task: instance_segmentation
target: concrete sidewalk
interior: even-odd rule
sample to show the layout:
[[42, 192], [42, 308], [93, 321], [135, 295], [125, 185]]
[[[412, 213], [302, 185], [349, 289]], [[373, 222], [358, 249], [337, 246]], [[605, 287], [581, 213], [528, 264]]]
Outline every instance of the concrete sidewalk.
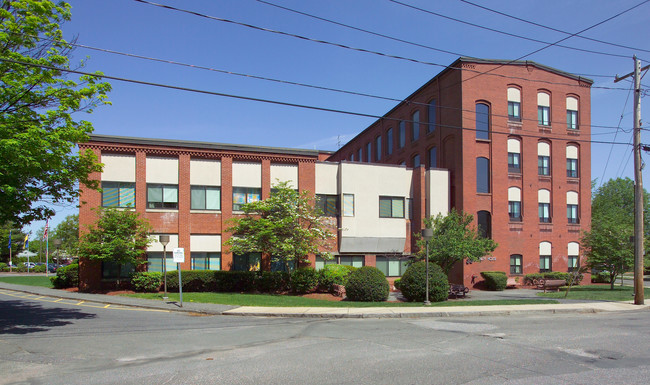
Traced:
[[[5, 290], [24, 293], [35, 297], [31, 298], [47, 297], [71, 299], [79, 301], [169, 311], [219, 315], [329, 318], [405, 318], [434, 317], [542, 314], [616, 312], [638, 310], [647, 310], [650, 305], [635, 305], [631, 302], [570, 302], [555, 304], [523, 305], [465, 306], [403, 307], [338, 308], [321, 307], [270, 307], [234, 306], [189, 302], [184, 302], [182, 307], [176, 302], [97, 294], [79, 293], [34, 286], [17, 285], [0, 282], [0, 294]], [[500, 292], [502, 297], [535, 298], [534, 292], [528, 294], [526, 289], [512, 291]], [[483, 292], [473, 291], [473, 297], [486, 297]]]

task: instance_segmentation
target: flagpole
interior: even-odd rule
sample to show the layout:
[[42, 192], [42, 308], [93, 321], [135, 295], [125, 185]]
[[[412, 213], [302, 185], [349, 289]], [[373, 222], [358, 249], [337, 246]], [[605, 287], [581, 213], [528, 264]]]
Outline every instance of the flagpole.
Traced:
[[9, 260], [9, 271], [12, 272], [12, 235], [11, 231], [10, 229], [9, 240], [9, 249], [10, 253]]
[[49, 275], [49, 246], [48, 248], [49, 233], [48, 229], [49, 225], [49, 217], [46, 222], [45, 231], [46, 249], [46, 277], [50, 276]]

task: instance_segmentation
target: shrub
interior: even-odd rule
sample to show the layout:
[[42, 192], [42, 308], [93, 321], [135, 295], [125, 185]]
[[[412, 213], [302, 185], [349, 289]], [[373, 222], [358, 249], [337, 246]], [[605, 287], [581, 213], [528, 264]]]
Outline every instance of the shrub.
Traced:
[[57, 269], [56, 276], [50, 278], [51, 281], [54, 287], [60, 289], [62, 288], [77, 287], [79, 283], [79, 278], [78, 274], [79, 268], [78, 264], [69, 264], [71, 265], [61, 267]]
[[44, 265], [37, 265], [29, 270], [32, 272], [37, 273], [44, 273], [46, 270], [46, 266]]
[[256, 285], [258, 291], [265, 293], [275, 293], [282, 292], [287, 290], [290, 279], [291, 274], [286, 272], [275, 272], [263, 271], [258, 275]]
[[10, 270], [8, 268], [8, 264], [3, 262], [0, 262], [0, 271], [6, 271]]
[[505, 290], [507, 283], [507, 277], [505, 272], [499, 271], [484, 271], [486, 272], [481, 272], [481, 276], [485, 279], [486, 289], [494, 291], [501, 291]]
[[307, 293], [313, 291], [317, 287], [318, 283], [318, 273], [313, 268], [307, 267], [303, 267], [295, 270], [291, 273], [290, 289], [296, 293]]
[[396, 278], [398, 279], [395, 279], [394, 283], [394, 287], [399, 290], [401, 290], [400, 288], [401, 278]]
[[592, 274], [591, 277], [591, 282], [594, 283], [610, 283], [610, 277], [611, 279], [609, 272], [597, 272], [599, 273]]
[[325, 266], [324, 268], [319, 271], [318, 284], [319, 288], [324, 291], [328, 292], [332, 292], [332, 286], [336, 284], [345, 286], [352, 271], [357, 269], [351, 266], [334, 264], [330, 264]]
[[[399, 282], [399, 288], [403, 295], [407, 300], [412, 302], [425, 300], [426, 286], [426, 264], [423, 260], [409, 265]], [[433, 302], [441, 302], [448, 300], [449, 290], [449, 284], [448, 279], [439, 265], [429, 262], [429, 300]]]
[[352, 272], [349, 277], [346, 287], [346, 295], [349, 300], [356, 301], [365, 301], [374, 302], [387, 301], [389, 294], [389, 285], [385, 276], [380, 270], [375, 267], [369, 266], [364, 266]]
[[[531, 285], [533, 284], [534, 280], [543, 279], [560, 279], [565, 280], [566, 284], [569, 285], [572, 275], [572, 273], [566, 272], [547, 272], [543, 273], [538, 273], [526, 274], [524, 277], [526, 284]], [[583, 280], [584, 276], [581, 274], [577, 276], [577, 277], [573, 283], [573, 285], [577, 285]]]
[[535, 280], [538, 280], [543, 278], [543, 274], [541, 273], [532, 273], [530, 274], [526, 274], [524, 277], [524, 284], [527, 285], [533, 285]]
[[158, 272], [135, 272], [131, 278], [131, 282], [136, 292], [158, 292], [162, 283], [162, 273]]

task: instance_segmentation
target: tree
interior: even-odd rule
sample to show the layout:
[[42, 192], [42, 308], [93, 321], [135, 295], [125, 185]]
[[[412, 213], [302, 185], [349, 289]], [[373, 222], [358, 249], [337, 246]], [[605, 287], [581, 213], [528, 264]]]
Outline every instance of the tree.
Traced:
[[59, 251], [68, 255], [69, 256], [75, 256], [78, 254], [79, 240], [79, 218], [78, 214], [67, 216], [64, 220], [55, 227], [50, 236], [50, 239], [57, 239], [61, 241]]
[[244, 254], [250, 252], [259, 252], [271, 256], [273, 262], [282, 263], [289, 272], [291, 262], [307, 263], [309, 254], [315, 254], [326, 259], [330, 258], [329, 253], [320, 250], [328, 246], [328, 241], [334, 237], [327, 229], [319, 209], [315, 207], [313, 198], [307, 190], [300, 193], [290, 187], [286, 181], [274, 185], [269, 199], [243, 204], [242, 209], [245, 214], [241, 217], [232, 219], [232, 226], [226, 230], [235, 235], [227, 240], [226, 245], [230, 246], [230, 251], [236, 254]]
[[86, 142], [93, 129], [91, 123], [81, 120], [76, 122], [72, 114], [79, 112], [91, 112], [94, 107], [108, 103], [105, 96], [110, 90], [110, 84], [100, 82], [97, 76], [82, 76], [75, 80], [65, 70], [70, 68], [71, 45], [63, 39], [60, 24], [70, 19], [70, 6], [62, 1], [55, 3], [49, 0], [1, 0], [0, 8], [0, 223], [11, 221], [18, 225], [27, 224], [34, 220], [51, 217], [55, 211], [46, 204], [70, 204], [78, 197], [78, 183], [82, 183], [90, 188], [97, 188], [99, 183], [88, 179], [90, 172], [101, 171], [101, 166], [91, 151], [75, 152], [75, 143]]
[[[592, 205], [592, 218], [590, 231], [584, 233], [581, 241], [587, 261], [586, 263], [588, 267], [595, 270], [608, 272], [610, 276], [611, 289], [613, 289], [616, 277], [632, 268], [634, 264], [634, 246], [631, 239], [634, 235], [634, 181], [629, 178], [618, 178], [609, 180], [593, 192]], [[646, 238], [648, 233], [650, 222], [648, 216], [648, 194], [644, 190], [644, 207], [646, 211], [644, 215], [645, 220]]]
[[106, 208], [99, 211], [99, 218], [93, 226], [89, 226], [88, 233], [82, 236], [79, 243], [79, 256], [103, 262], [111, 262], [121, 266], [129, 264], [135, 266], [144, 262], [143, 258], [146, 254], [146, 249], [150, 242], [149, 234], [151, 227], [147, 220], [143, 218], [133, 210]]
[[[476, 229], [472, 227], [473, 216], [462, 212], [458, 213], [455, 209], [445, 216], [439, 214], [435, 217], [429, 217], [424, 219], [426, 228], [433, 228], [433, 236], [429, 243], [429, 261], [434, 262], [441, 267], [444, 272], [447, 276], [455, 264], [465, 259], [474, 262], [480, 261], [480, 258], [490, 253], [495, 250], [498, 244], [491, 239], [482, 237], [478, 233]], [[420, 259], [426, 258], [426, 245], [424, 240], [420, 239], [417, 243], [419, 248], [417, 255]]]

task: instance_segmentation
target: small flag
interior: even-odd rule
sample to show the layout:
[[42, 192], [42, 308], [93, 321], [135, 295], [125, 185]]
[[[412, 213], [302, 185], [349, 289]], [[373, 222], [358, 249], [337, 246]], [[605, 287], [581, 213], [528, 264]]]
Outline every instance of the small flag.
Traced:
[[25, 237], [24, 244], [24, 250], [28, 250], [29, 242], [29, 235], [28, 233]]
[[43, 237], [44, 239], [48, 239], [48, 235], [49, 221], [49, 217], [46, 222], [46, 224], [44, 230]]
[[12, 243], [11, 244], [12, 240], [12, 234], [10, 229], [10, 231], [8, 243], [8, 248], [11, 249]]

